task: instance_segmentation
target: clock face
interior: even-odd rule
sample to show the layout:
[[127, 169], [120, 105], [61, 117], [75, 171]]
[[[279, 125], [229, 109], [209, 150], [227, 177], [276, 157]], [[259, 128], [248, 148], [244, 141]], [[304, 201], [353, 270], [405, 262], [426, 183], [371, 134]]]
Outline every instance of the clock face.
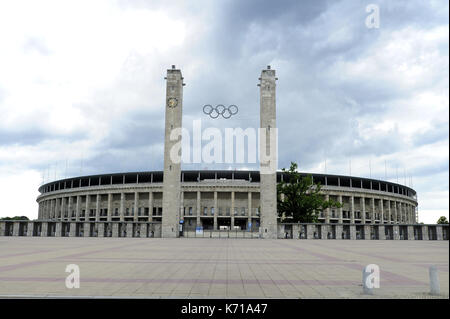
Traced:
[[169, 98], [168, 101], [168, 106], [171, 108], [173, 108], [177, 106], [178, 102], [179, 101], [175, 98]]

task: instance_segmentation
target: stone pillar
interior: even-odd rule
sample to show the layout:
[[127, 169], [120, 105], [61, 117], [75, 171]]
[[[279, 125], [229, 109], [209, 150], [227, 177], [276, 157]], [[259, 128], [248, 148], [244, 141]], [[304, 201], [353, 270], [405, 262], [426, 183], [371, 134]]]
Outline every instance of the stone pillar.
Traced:
[[0, 236], [5, 236], [5, 229], [6, 231], [5, 226], [5, 222], [0, 221]]
[[380, 223], [383, 224], [384, 224], [385, 219], [384, 216], [384, 202], [382, 198], [379, 199], [380, 213]]
[[167, 70], [165, 121], [164, 159], [163, 195], [162, 237], [175, 238], [179, 236], [179, 232], [178, 228], [179, 222], [179, 208], [181, 185], [181, 161], [177, 161], [170, 156], [172, 149], [177, 147], [176, 144], [181, 145], [182, 141], [181, 134], [176, 136], [176, 138], [170, 138], [173, 129], [178, 129], [182, 127], [183, 81], [182, 72], [173, 65], [171, 69]]
[[19, 222], [14, 222], [13, 225], [13, 236], [19, 236], [19, 232], [20, 224]]
[[113, 222], [112, 225], [112, 237], [116, 238], [119, 237], [119, 223], [115, 222]]
[[247, 224], [248, 226], [250, 222], [251, 224], [251, 220], [252, 212], [251, 214], [252, 208], [252, 193], [250, 190], [248, 193], [248, 217]]
[[134, 193], [134, 207], [133, 205], [134, 209], [133, 220], [136, 221], [138, 220], [138, 208], [139, 204], [138, 206], [139, 200], [139, 194], [136, 190]]
[[429, 240], [428, 227], [429, 226], [423, 225], [421, 226], [422, 232], [422, 240]]
[[120, 214], [120, 221], [124, 221], [125, 199], [125, 193], [122, 192], [121, 194], [120, 205], [119, 216]]
[[368, 225], [364, 225], [364, 239], [366, 240], [370, 240], [372, 239], [371, 235], [371, 232], [372, 226]]
[[385, 227], [384, 225], [380, 225], [379, 227], [378, 225], [378, 236], [379, 240], [384, 240], [386, 239], [385, 232]]
[[41, 227], [41, 237], [47, 237], [48, 227], [48, 222], [42, 222]]
[[321, 229], [320, 233], [321, 237], [321, 239], [328, 239], [328, 237], [327, 237], [329, 229], [328, 224], [317, 224]]
[[151, 190], [149, 193], [149, 217], [148, 219], [150, 222], [153, 221], [153, 214], [154, 198], [153, 193]]
[[54, 209], [54, 201], [52, 198], [50, 201], [50, 219], [54, 219], [55, 218]]
[[76, 224], [77, 223], [74, 222], [70, 223], [69, 237], [76, 237]]
[[416, 239], [414, 237], [414, 227], [412, 225], [408, 225], [407, 228], [407, 232], [408, 240], [412, 240]]
[[336, 231], [336, 238], [337, 240], [341, 240], [342, 239], [343, 225], [341, 224], [337, 224], [335, 229]]
[[230, 212], [231, 220], [230, 225], [231, 225], [230, 229], [233, 230], [234, 228], [235, 219], [234, 215], [235, 205], [235, 192], [233, 191], [231, 191], [231, 205]]
[[56, 222], [55, 233], [55, 237], [61, 237], [62, 235], [62, 222]]
[[393, 224], [393, 239], [396, 240], [400, 240], [400, 234], [399, 227], [396, 223], [394, 226]]
[[438, 241], [442, 241], [443, 239], [443, 227], [439, 225], [437, 225], [436, 228], [437, 239]]
[[260, 145], [260, 205], [261, 207], [260, 228], [263, 238], [277, 239], [277, 192], [276, 187], [277, 183], [276, 176], [277, 163], [278, 159], [276, 140], [274, 137], [277, 129], [276, 122], [276, 101], [275, 97], [276, 87], [276, 79], [275, 70], [271, 70], [269, 65], [266, 70], [262, 70], [259, 84], [260, 88], [260, 130], [261, 134]]
[[96, 206], [95, 221], [97, 221], [97, 223], [100, 219], [100, 206], [101, 196], [102, 195], [98, 194], [96, 196]]
[[133, 223], [129, 222], [126, 225], [126, 237], [133, 237]]
[[[325, 211], [325, 223], [328, 224], [330, 223], [330, 208], [326, 208]], [[325, 196], [325, 200], [328, 201], [329, 199], [329, 194], [326, 194]]]
[[140, 224], [140, 237], [143, 238], [147, 237], [147, 225], [148, 227], [147, 223], [144, 223]]
[[356, 240], [356, 226], [355, 224], [351, 224], [350, 227], [350, 239], [352, 240]]
[[342, 195], [339, 195], [338, 198], [338, 200], [341, 205], [341, 206], [338, 210], [338, 223], [343, 223], [343, 209], [342, 205], [343, 203], [343, 199]]
[[213, 225], [213, 229], [216, 230], [218, 229], [217, 218], [218, 213], [217, 208], [217, 198], [218, 196], [217, 191], [214, 191], [214, 208]]
[[199, 191], [197, 191], [196, 212], [197, 210], [196, 222], [197, 226], [201, 226], [200, 213], [201, 215], [200, 209], [201, 211], [201, 192]]
[[364, 225], [366, 222], [366, 214], [365, 201], [365, 197], [360, 197], [360, 201], [361, 205], [360, 204], [362, 211], [361, 221]]
[[76, 221], [79, 221], [80, 220], [80, 216], [81, 202], [81, 196], [79, 195], [77, 196], [76, 209]]
[[397, 224], [398, 222], [398, 216], [397, 201], [394, 201], [394, 224]]
[[112, 218], [112, 212], [113, 208], [112, 201], [113, 195], [112, 193], [108, 193], [108, 197], [107, 212], [107, 221], [110, 222]]
[[307, 224], [306, 227], [306, 238], [309, 239], [314, 239], [314, 231], [315, 225], [311, 224]]
[[66, 199], [65, 197], [61, 197], [61, 219], [62, 219], [66, 218], [65, 213], [66, 215]]
[[376, 219], [375, 201], [375, 198], [373, 197], [370, 198], [371, 202], [371, 210], [370, 215], [369, 215], [371, 219], [371, 223], [374, 224]]
[[97, 236], [100, 237], [104, 237], [105, 225], [105, 223], [101, 222], [97, 223], [98, 230], [97, 228], [98, 233]]
[[85, 222], [84, 225], [83, 232], [84, 230], [84, 237], [90, 237], [90, 224], [89, 222]]
[[85, 216], [85, 221], [86, 221], [90, 220], [90, 195], [88, 194], [86, 195]]
[[354, 206], [354, 197], [352, 194], [350, 197], [350, 223], [353, 224], [355, 223]]
[[61, 198], [56, 198], [55, 201], [55, 217], [56, 219], [60, 219], [61, 217], [61, 207], [60, 202]]
[[27, 235], [28, 237], [32, 237], [33, 235], [34, 226], [34, 222], [28, 222], [27, 227]]

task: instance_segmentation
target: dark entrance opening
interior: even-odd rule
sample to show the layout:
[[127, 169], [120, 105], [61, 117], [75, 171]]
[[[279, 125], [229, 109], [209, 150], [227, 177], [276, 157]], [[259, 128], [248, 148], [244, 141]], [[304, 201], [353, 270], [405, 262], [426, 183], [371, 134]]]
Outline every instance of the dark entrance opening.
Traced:
[[414, 239], [417, 240], [423, 240], [422, 229], [422, 227], [420, 226], [414, 226]]

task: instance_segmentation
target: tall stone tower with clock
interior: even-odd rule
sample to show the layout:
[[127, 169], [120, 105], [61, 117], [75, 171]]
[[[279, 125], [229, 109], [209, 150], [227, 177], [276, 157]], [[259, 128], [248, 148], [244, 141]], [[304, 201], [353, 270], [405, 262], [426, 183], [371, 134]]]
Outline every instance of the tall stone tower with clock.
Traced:
[[268, 66], [261, 74], [259, 86], [260, 86], [260, 173], [260, 195], [261, 217], [261, 230], [262, 238], [277, 239], [277, 191], [276, 186], [277, 184], [276, 175], [278, 155], [277, 142], [276, 111], [276, 76], [275, 71]]
[[184, 85], [181, 71], [173, 65], [171, 69], [167, 70], [165, 120], [164, 164], [163, 187], [162, 210], [162, 237], [170, 238], [179, 237], [178, 224], [180, 217], [181, 165], [181, 153], [177, 159], [170, 151], [175, 148], [176, 144], [181, 145], [181, 134], [176, 134], [175, 138], [171, 138], [171, 134], [174, 129], [180, 129], [182, 126], [182, 109], [183, 87]]

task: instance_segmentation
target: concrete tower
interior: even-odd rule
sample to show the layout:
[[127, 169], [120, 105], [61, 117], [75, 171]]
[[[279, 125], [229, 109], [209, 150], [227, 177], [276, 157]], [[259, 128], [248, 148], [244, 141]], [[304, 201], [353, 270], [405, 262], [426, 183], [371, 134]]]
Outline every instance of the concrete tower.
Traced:
[[277, 193], [276, 186], [277, 184], [276, 175], [278, 151], [277, 146], [276, 109], [276, 82], [275, 71], [268, 66], [266, 70], [262, 70], [259, 86], [260, 86], [260, 183], [260, 193], [261, 221], [260, 228], [263, 238], [277, 238]]
[[167, 70], [167, 75], [165, 119], [164, 165], [163, 190], [162, 207], [163, 205], [162, 217], [162, 237], [167, 237], [171, 238], [178, 237], [179, 232], [178, 227], [179, 219], [180, 191], [181, 169], [180, 160], [173, 156], [177, 146], [181, 146], [181, 134], [177, 134], [175, 138], [171, 139], [171, 134], [172, 130], [182, 128], [182, 111], [183, 85], [183, 78], [180, 70], [175, 68], [174, 64], [171, 69]]

